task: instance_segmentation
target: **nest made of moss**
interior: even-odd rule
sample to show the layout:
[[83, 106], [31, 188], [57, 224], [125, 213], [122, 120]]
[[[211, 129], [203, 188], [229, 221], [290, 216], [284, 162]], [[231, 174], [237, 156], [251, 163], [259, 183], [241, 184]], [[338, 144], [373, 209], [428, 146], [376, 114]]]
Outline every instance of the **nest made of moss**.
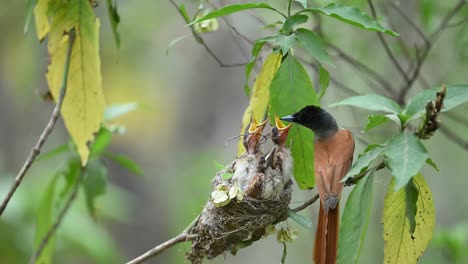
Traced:
[[[249, 245], [267, 235], [267, 229], [271, 226], [288, 219], [288, 208], [291, 198], [291, 182], [285, 186], [279, 199], [275, 200], [260, 200], [247, 196], [235, 197], [226, 204], [222, 206], [210, 199], [205, 206], [199, 217], [188, 233], [199, 235], [192, 243], [191, 250], [187, 253], [186, 258], [195, 264], [202, 263], [204, 258], [210, 259], [229, 251], [234, 255], [240, 249]], [[217, 173], [212, 182], [214, 190], [218, 186], [226, 186], [228, 190], [235, 188], [234, 184], [228, 180], [223, 180], [222, 175], [226, 173], [226, 169]]]

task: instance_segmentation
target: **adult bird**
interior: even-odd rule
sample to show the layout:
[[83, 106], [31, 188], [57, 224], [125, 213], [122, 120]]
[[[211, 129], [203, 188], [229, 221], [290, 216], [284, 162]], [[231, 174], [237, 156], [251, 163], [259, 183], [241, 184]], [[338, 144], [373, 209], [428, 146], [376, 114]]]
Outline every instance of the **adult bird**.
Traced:
[[281, 120], [292, 122], [306, 127], [312, 130], [315, 134], [314, 143], [314, 166], [316, 183], [320, 198], [320, 207], [318, 223], [315, 239], [313, 258], [316, 264], [335, 264], [337, 259], [337, 253], [339, 222], [339, 201], [343, 186], [341, 179], [346, 175], [352, 164], [354, 149], [355, 145], [353, 137], [350, 131], [340, 128], [332, 115], [323, 109], [317, 106], [307, 106], [298, 112], [292, 115], [282, 117]]
[[271, 129], [270, 137], [275, 145], [269, 152], [260, 158], [257, 173], [250, 183], [251, 184], [247, 190], [247, 195], [256, 198], [278, 200], [281, 196], [285, 188], [291, 183], [291, 179], [293, 167], [293, 159], [290, 150], [285, 146], [287, 138], [291, 125], [286, 126], [280, 121], [279, 117], [275, 117], [275, 126]]

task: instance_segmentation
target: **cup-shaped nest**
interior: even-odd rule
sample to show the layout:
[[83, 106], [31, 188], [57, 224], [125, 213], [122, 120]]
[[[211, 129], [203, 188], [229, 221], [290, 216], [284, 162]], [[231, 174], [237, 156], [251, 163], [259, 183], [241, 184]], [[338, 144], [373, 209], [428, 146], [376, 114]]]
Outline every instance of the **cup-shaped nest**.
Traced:
[[[187, 259], [196, 264], [201, 263], [204, 258], [211, 259], [228, 251], [235, 255], [238, 250], [249, 245], [265, 236], [267, 227], [274, 225], [287, 219], [288, 215], [288, 208], [291, 198], [291, 181], [285, 187], [279, 199], [260, 200], [245, 195], [241, 200], [234, 199], [224, 206], [220, 206], [210, 199], [205, 206], [198, 219], [188, 233], [199, 235], [193, 242], [191, 249], [186, 255]], [[227, 172], [223, 170], [217, 173], [212, 182], [213, 187], [224, 185], [231, 189], [234, 185], [229, 181], [223, 180], [221, 176]]]

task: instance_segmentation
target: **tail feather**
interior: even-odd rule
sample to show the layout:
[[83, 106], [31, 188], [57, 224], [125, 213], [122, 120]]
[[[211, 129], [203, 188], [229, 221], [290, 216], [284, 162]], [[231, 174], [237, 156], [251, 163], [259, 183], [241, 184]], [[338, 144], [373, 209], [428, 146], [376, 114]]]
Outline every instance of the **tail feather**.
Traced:
[[316, 234], [314, 247], [313, 258], [315, 264], [336, 264], [337, 258], [338, 242], [339, 220], [339, 201], [335, 209], [329, 209], [328, 213], [325, 212], [323, 208], [322, 203], [320, 203], [320, 207], [319, 216]]

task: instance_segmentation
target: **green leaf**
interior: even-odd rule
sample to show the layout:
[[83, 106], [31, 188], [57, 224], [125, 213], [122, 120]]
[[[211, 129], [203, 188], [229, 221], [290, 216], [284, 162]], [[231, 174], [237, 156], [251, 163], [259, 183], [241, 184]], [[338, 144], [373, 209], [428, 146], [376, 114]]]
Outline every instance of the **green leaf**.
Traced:
[[299, 214], [296, 213], [290, 210], [288, 212], [289, 219], [290, 218], [303, 227], [311, 230], [313, 225], [311, 220], [307, 217], [303, 215]]
[[388, 167], [391, 171], [395, 179], [395, 191], [397, 191], [403, 187], [409, 182], [411, 178], [419, 172], [428, 157], [425, 147], [415, 135], [411, 133], [404, 132], [392, 138], [387, 142], [384, 154], [386, 158], [386, 162]]
[[77, 180], [80, 175], [81, 171], [81, 167], [80, 160], [76, 157], [72, 157], [72, 158], [68, 160], [66, 169], [60, 173], [65, 177], [65, 185], [61, 191], [60, 192], [59, 197], [64, 200], [64, 196], [65, 198], [71, 191], [75, 185]]
[[402, 263], [415, 264], [420, 259], [431, 240], [435, 222], [435, 212], [432, 193], [429, 187], [421, 174], [417, 174], [413, 179], [414, 184], [418, 190], [419, 196], [416, 205], [418, 211], [415, 218], [415, 230], [412, 236], [410, 232], [410, 226], [409, 221], [406, 215], [406, 193], [403, 188], [395, 192], [395, 179], [391, 180], [384, 202], [384, 207], [382, 219], [383, 227], [383, 237], [385, 242], [384, 253], [384, 263], [389, 264], [397, 264]]
[[43, 41], [45, 37], [46, 37], [50, 30], [50, 25], [48, 15], [49, 4], [49, 0], [38, 0], [33, 4], [35, 4], [33, 12], [34, 14], [36, 27], [36, 31], [37, 37], [39, 41]]
[[375, 169], [371, 169], [364, 178], [359, 181], [350, 194], [346, 203], [339, 232], [338, 249], [338, 264], [353, 264], [358, 263], [360, 253], [362, 248], [370, 217], [372, 207], [373, 189], [373, 182]]
[[401, 113], [401, 108], [397, 103], [390, 99], [386, 97], [380, 95], [374, 94], [366, 94], [368, 95], [357, 96], [348, 98], [336, 103], [330, 105], [330, 107], [342, 106], [343, 105], [353, 106], [364, 109], [368, 110], [377, 111], [389, 112], [390, 113], [397, 114]]
[[93, 218], [96, 218], [96, 208], [95, 201], [98, 196], [105, 194], [107, 187], [107, 181], [108, 171], [106, 167], [102, 163], [100, 160], [91, 160], [88, 164], [85, 170], [85, 177], [83, 183], [87, 207], [90, 214]]
[[329, 86], [330, 81], [329, 78], [329, 73], [325, 68], [320, 65], [319, 66], [319, 77], [320, 91], [319, 89], [318, 99], [320, 100], [326, 92]]
[[191, 19], [184, 5], [182, 4], [180, 4], [179, 9], [179, 13], [181, 14], [184, 19], [186, 23], [190, 23]]
[[23, 34], [27, 35], [26, 34], [28, 30], [29, 26], [33, 13], [33, 11], [36, 5], [37, 1], [38, 0], [26, 0], [26, 10], [25, 23], [23, 31]]
[[438, 172], [440, 172], [440, 171], [437, 165], [432, 159], [428, 158], [427, 160], [426, 158], [426, 163], [432, 167]]
[[411, 179], [405, 187], [405, 198], [406, 208], [405, 212], [407, 219], [408, 217], [409, 225], [409, 232], [413, 235], [415, 231], [416, 225], [416, 220], [415, 220], [417, 212], [417, 203], [419, 192], [418, 188], [417, 188], [414, 183]]
[[384, 150], [384, 148], [380, 146], [376, 146], [376, 147], [371, 149], [367, 151], [363, 154], [359, 156], [359, 157], [353, 165], [352, 167], [341, 181], [341, 182], [345, 182], [348, 178], [352, 177], [358, 174], [365, 169], [375, 160], [381, 155]]
[[303, 28], [296, 29], [296, 38], [298, 42], [306, 52], [314, 58], [318, 60], [322, 64], [327, 64], [333, 67], [335, 67], [331, 59], [328, 54], [326, 49], [321, 39], [313, 32], [307, 29]]
[[111, 141], [112, 135], [111, 131], [104, 127], [101, 127], [93, 142], [90, 147], [90, 159], [97, 158], [99, 158], [102, 154], [107, 148]]
[[259, 53], [266, 42], [260, 42], [256, 41], [252, 48], [252, 56], [248, 63], [246, 64], [245, 69], [246, 81], [245, 88], [245, 92], [247, 96], [250, 94], [250, 89], [248, 84], [251, 72], [255, 64]]
[[[273, 122], [275, 115], [282, 116], [295, 113], [307, 105], [318, 105], [317, 96], [307, 73], [303, 66], [293, 56], [288, 55], [281, 65], [272, 82], [270, 87], [269, 112], [269, 119]], [[294, 176], [298, 184], [301, 189], [308, 189], [314, 186], [315, 181], [314, 176], [314, 160], [313, 133], [311, 130], [301, 126], [292, 126], [288, 136], [287, 146], [291, 146], [292, 155], [294, 159]]]
[[140, 104], [135, 102], [131, 102], [129, 103], [117, 104], [106, 107], [104, 114], [104, 121], [110, 121], [126, 114], [130, 112], [134, 111], [140, 107]]
[[302, 8], [307, 8], [307, 0], [293, 0], [299, 3], [304, 7]]
[[364, 128], [364, 132], [367, 132], [372, 129], [385, 123], [390, 120], [386, 115], [368, 115], [368, 125], [367, 123], [365, 130]]
[[36, 162], [43, 161], [52, 158], [69, 150], [69, 148], [68, 144], [63, 144], [45, 153], [40, 155], [36, 160]]
[[324, 7], [306, 9], [300, 12], [308, 11], [313, 12], [319, 12], [323, 14], [334, 18], [344, 22], [367, 30], [380, 32], [388, 34], [392, 36], [399, 36], [399, 34], [391, 30], [384, 27], [379, 23], [358, 8], [350, 6], [341, 5], [341, 4], [332, 3]]
[[117, 2], [112, 0], [106, 0], [107, 7], [109, 19], [111, 26], [112, 31], [117, 48], [121, 47], [120, 46], [120, 35], [117, 29], [118, 26], [120, 22], [120, 18], [118, 13], [117, 10]]
[[197, 19], [193, 21], [189, 24], [190, 26], [203, 21], [219, 17], [224, 16], [238, 12], [250, 9], [255, 9], [260, 8], [272, 10], [278, 13], [284, 17], [286, 18], [286, 16], [279, 11], [269, 5], [265, 3], [245, 3], [243, 4], [236, 4], [225, 6], [219, 9], [210, 12], [204, 16]]
[[286, 35], [281, 34], [277, 36], [275, 41], [273, 42], [276, 44], [281, 48], [281, 52], [283, 56], [287, 55], [290, 49], [294, 47], [296, 43], [296, 39], [295, 34], [287, 35]]
[[[448, 111], [464, 103], [468, 102], [468, 85], [447, 85], [447, 91], [446, 96], [444, 99], [443, 107], [442, 111]], [[417, 114], [425, 111], [425, 107], [429, 100], [436, 100], [436, 94], [440, 88], [433, 88], [424, 91], [414, 96], [408, 104], [404, 112], [411, 117], [415, 116]]]
[[282, 29], [281, 30], [282, 33], [287, 34], [291, 33], [293, 29], [293, 27], [298, 25], [306, 23], [308, 19], [308, 16], [306, 15], [297, 14], [290, 17], [285, 21]]
[[123, 155], [119, 154], [114, 154], [106, 153], [107, 158], [108, 157], [124, 168], [128, 169], [128, 170], [136, 175], [141, 176], [145, 175], [144, 174], [144, 171], [133, 161], [127, 157]]
[[[43, 194], [40, 200], [39, 207], [37, 211], [36, 226], [35, 234], [34, 239], [34, 247], [36, 251], [42, 240], [49, 230], [53, 224], [54, 220], [55, 213], [54, 206], [54, 201], [56, 185], [58, 177], [53, 177], [44, 193]], [[36, 263], [42, 263], [47, 264], [52, 263], [52, 260], [55, 247], [55, 236], [52, 236], [44, 248], [41, 255], [37, 260]]]

